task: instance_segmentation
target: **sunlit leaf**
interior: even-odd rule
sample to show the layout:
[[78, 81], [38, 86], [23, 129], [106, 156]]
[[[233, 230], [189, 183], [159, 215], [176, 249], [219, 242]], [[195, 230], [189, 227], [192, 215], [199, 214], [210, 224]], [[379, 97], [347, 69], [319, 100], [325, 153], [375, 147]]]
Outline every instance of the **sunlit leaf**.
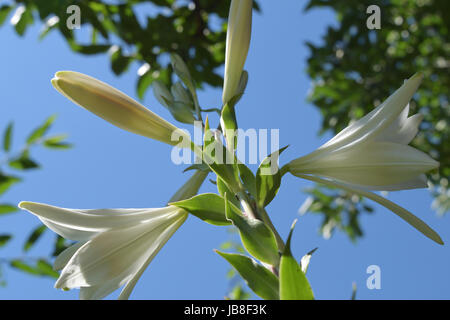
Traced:
[[234, 254], [221, 252], [217, 250], [215, 251], [230, 263], [238, 272], [246, 282], [251, 290], [260, 297], [267, 300], [279, 300], [278, 289], [278, 279], [273, 273], [250, 258], [240, 254]]

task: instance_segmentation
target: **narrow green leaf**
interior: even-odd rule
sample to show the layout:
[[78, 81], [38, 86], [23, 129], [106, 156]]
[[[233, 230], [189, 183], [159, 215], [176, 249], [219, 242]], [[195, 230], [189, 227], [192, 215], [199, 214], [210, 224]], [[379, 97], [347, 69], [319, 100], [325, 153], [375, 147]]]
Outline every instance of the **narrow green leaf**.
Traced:
[[67, 135], [65, 134], [60, 134], [62, 135], [58, 135], [46, 138], [43, 142], [43, 145], [48, 148], [53, 149], [68, 149], [72, 147], [72, 144], [68, 143], [64, 141], [67, 137]]
[[29, 274], [36, 275], [41, 275], [41, 274], [37, 268], [30, 265], [19, 259], [15, 259], [11, 261], [10, 262], [10, 266], [14, 268], [22, 271]]
[[183, 170], [183, 173], [192, 170], [198, 170], [202, 171], [209, 172], [211, 171], [209, 167], [205, 164], [203, 163], [199, 163], [201, 164], [194, 164], [190, 166]]
[[250, 289], [257, 295], [266, 300], [279, 300], [279, 286], [277, 277], [274, 274], [264, 267], [260, 265], [252, 259], [246, 256], [239, 254], [226, 253], [215, 250], [215, 251], [232, 265], [246, 282]]
[[42, 225], [35, 228], [26, 241], [23, 248], [24, 251], [28, 251], [37, 241], [43, 234], [47, 229], [48, 228], [44, 225]]
[[216, 181], [218, 191], [219, 193], [222, 197], [226, 194], [230, 195], [228, 200], [233, 203], [236, 207], [239, 207], [240, 205], [238, 200], [235, 195], [234, 197], [233, 195], [234, 193], [230, 190], [224, 181], [219, 177], [217, 177], [217, 183]]
[[280, 300], [310, 300], [315, 299], [309, 283], [303, 271], [292, 255], [290, 247], [292, 234], [294, 229], [295, 221], [291, 228], [286, 244], [285, 249], [282, 255], [280, 263]]
[[0, 204], [0, 215], [8, 214], [14, 212], [18, 211], [18, 207], [14, 205], [6, 204]]
[[6, 245], [12, 238], [12, 235], [8, 234], [0, 234], [0, 247], [2, 247]]
[[36, 264], [36, 268], [40, 273], [42, 275], [51, 277], [56, 279], [57, 277], [58, 279], [59, 275], [57, 271], [53, 270], [53, 268], [51, 264], [45, 260], [41, 259], [39, 259]]
[[299, 177], [329, 186], [339, 188], [344, 190], [370, 199], [382, 205], [397, 215], [417, 230], [427, 237], [439, 244], [443, 245], [444, 243], [439, 234], [430, 227], [423, 221], [409, 211], [385, 198], [376, 194], [348, 184], [329, 180], [309, 175], [305, 175], [301, 174]]
[[126, 71], [132, 61], [132, 58], [123, 54], [122, 49], [121, 47], [117, 47], [119, 48], [113, 52], [110, 57], [111, 61], [111, 68], [116, 75], [119, 75]]
[[262, 161], [257, 171], [256, 176], [256, 187], [257, 193], [258, 205], [263, 208], [267, 206], [273, 199], [277, 193], [281, 183], [281, 174], [277, 164], [279, 156], [288, 146], [286, 146], [273, 153]]
[[354, 281], [352, 284], [352, 289], [351, 300], [356, 300], [357, 288], [356, 284]]
[[16, 183], [20, 182], [21, 180], [20, 178], [13, 176], [5, 175], [0, 172], [0, 195], [6, 192], [10, 187]]
[[3, 139], [3, 150], [7, 152], [10, 150], [12, 138], [13, 122], [10, 122], [5, 131]]
[[36, 142], [46, 134], [50, 127], [56, 119], [56, 115], [52, 115], [45, 120], [43, 124], [32, 131], [26, 140], [27, 144], [32, 144]]
[[170, 56], [171, 62], [173, 69], [176, 74], [189, 90], [191, 92], [192, 96], [196, 95], [194, 82], [193, 81], [188, 68], [186, 64], [181, 57], [177, 54], [173, 52]]
[[12, 5], [4, 5], [0, 7], [0, 27], [4, 23], [13, 7]]
[[227, 200], [228, 197], [225, 193], [225, 207], [226, 217], [238, 228], [242, 242], [246, 250], [253, 256], [259, 260], [274, 266], [277, 266], [279, 262], [279, 257], [277, 244], [275, 236], [273, 233], [262, 221], [248, 217], [242, 216], [232, 209]]
[[243, 163], [239, 163], [238, 165], [239, 175], [243, 185], [249, 192], [254, 198], [257, 198], [256, 184], [256, 180], [255, 176], [251, 170], [244, 164]]
[[[190, 213], [208, 223], [215, 225], [230, 225], [231, 223], [226, 219], [224, 198], [216, 194], [210, 193], [204, 193], [185, 200], [180, 201], [171, 203], [170, 204], [178, 207], [184, 209]], [[239, 211], [239, 209], [235, 208], [233, 204], [229, 205], [234, 207], [233, 210]]]
[[145, 95], [145, 93], [149, 87], [155, 79], [153, 75], [153, 70], [152, 72], [150, 69], [145, 72], [139, 75], [139, 78], [137, 84], [137, 92], [139, 99], [143, 99]]
[[33, 15], [32, 10], [31, 8], [27, 8], [22, 5], [22, 6], [17, 7], [17, 8], [14, 14], [14, 18], [12, 22], [16, 31], [19, 36], [23, 36], [26, 30], [29, 25], [33, 24]]
[[52, 254], [53, 257], [59, 256], [58, 255], [70, 246], [70, 243], [68, 244], [65, 239], [59, 235], [55, 238], [54, 246]]
[[12, 168], [19, 170], [26, 170], [35, 169], [40, 167], [38, 163], [33, 160], [29, 157], [29, 153], [28, 151], [24, 151], [21, 155], [20, 157], [13, 159], [9, 162], [9, 166]]
[[53, 278], [57, 278], [59, 276], [57, 272], [53, 270], [50, 264], [46, 261], [42, 259], [40, 259], [37, 261], [35, 266], [29, 264], [22, 260], [18, 259], [15, 259], [9, 262], [11, 267], [22, 271], [29, 274], [43, 276], [48, 276]]

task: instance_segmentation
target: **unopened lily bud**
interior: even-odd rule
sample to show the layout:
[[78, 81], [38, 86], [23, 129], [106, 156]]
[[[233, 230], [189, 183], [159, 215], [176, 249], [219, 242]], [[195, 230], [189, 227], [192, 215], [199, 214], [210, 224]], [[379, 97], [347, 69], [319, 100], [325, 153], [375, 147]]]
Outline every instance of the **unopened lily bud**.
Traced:
[[56, 73], [52, 81], [53, 86], [61, 93], [76, 104], [88, 110], [114, 125], [125, 130], [160, 141], [172, 145], [176, 145], [178, 141], [171, 141], [171, 133], [178, 128], [149, 110], [136, 101], [120, 91], [103, 82], [89, 76], [80, 73], [68, 71], [61, 71]]
[[237, 91], [250, 44], [252, 17], [252, 10], [253, 0], [232, 0], [229, 13], [227, 37], [226, 42], [225, 72], [224, 81], [223, 95], [222, 99], [224, 105], [237, 94]]

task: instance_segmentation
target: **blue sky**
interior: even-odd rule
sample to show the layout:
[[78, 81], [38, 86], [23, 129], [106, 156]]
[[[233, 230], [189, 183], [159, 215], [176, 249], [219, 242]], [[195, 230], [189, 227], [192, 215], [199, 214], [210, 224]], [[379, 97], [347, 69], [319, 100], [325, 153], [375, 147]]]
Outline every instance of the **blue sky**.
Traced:
[[[16, 127], [15, 143], [18, 148], [28, 132], [51, 114], [59, 114], [52, 133], [68, 133], [75, 146], [72, 150], [61, 152], [35, 149], [34, 156], [44, 165], [43, 169], [27, 174], [26, 181], [7, 193], [3, 200], [12, 203], [28, 200], [72, 208], [160, 207], [190, 175], [182, 173], [183, 168], [170, 162], [170, 149], [167, 145], [120, 130], [73, 104], [54, 90], [49, 81], [57, 70], [72, 70], [82, 72], [100, 79], [135, 97], [136, 65], [120, 78], [111, 73], [107, 56], [82, 56], [72, 53], [57, 33], [51, 33], [42, 43], [37, 40], [38, 26], [29, 29], [24, 38], [18, 38], [9, 25], [0, 29], [3, 46], [0, 52], [0, 129], [13, 119]], [[292, 220], [299, 218], [292, 243], [294, 254], [299, 258], [312, 248], [319, 247], [312, 259], [308, 275], [317, 299], [349, 299], [353, 281], [358, 285], [358, 299], [450, 299], [449, 247], [433, 243], [386, 209], [374, 204], [376, 212], [360, 219], [366, 236], [355, 244], [339, 232], [330, 240], [325, 240], [319, 235], [320, 217], [311, 215], [299, 217], [298, 209], [307, 196], [301, 191], [311, 183], [286, 174], [278, 196], [267, 209], [283, 237], [287, 236]], [[251, 48], [246, 65], [251, 77], [246, 93], [236, 110], [241, 128], [280, 128], [280, 145], [291, 145], [281, 158], [282, 163], [311, 151], [331, 136], [317, 137], [321, 119], [316, 109], [305, 101], [311, 80], [305, 74], [307, 51], [304, 41], [318, 42], [327, 25], [336, 23], [332, 11], [318, 10], [303, 14], [303, 4], [293, 0], [284, 0], [282, 7], [275, 0], [262, 3], [263, 15], [254, 14]], [[230, 237], [225, 228], [208, 225], [191, 216], [158, 255], [144, 274], [131, 297], [135, 299], [222, 299], [227, 292], [228, 284], [225, 275], [229, 267], [213, 250]], [[11, 269], [5, 269], [8, 286], [0, 289], [0, 299], [73, 299], [78, 297], [78, 291], [63, 292], [53, 288], [53, 280], [33, 277]], [[423, 189], [390, 193], [389, 198], [413, 212], [429, 224], [449, 243], [449, 217], [438, 217], [430, 208], [431, 198], [428, 191]], [[0, 218], [0, 233], [14, 231], [16, 238], [0, 252], [0, 257], [24, 257], [20, 247], [30, 231], [39, 224], [38, 219], [24, 211]], [[366, 289], [367, 268], [370, 264], [381, 267], [381, 290]], [[39, 257], [48, 255], [54, 235], [49, 231], [26, 256]], [[200, 95], [201, 105], [220, 106], [221, 90], [206, 88]], [[145, 105], [166, 119], [171, 119], [168, 111], [158, 104], [149, 90], [144, 100]], [[215, 187], [207, 182], [201, 191], [215, 192]]]

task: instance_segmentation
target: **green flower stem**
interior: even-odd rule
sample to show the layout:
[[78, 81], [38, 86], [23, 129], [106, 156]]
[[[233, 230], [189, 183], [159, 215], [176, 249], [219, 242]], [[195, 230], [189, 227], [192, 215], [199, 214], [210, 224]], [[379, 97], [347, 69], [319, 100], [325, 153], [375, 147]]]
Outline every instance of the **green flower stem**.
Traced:
[[199, 104], [197, 94], [195, 90], [193, 90], [193, 96], [194, 104], [197, 115], [197, 120], [202, 122], [202, 126], [203, 125], [203, 121], [201, 113], [201, 109]]
[[244, 214], [251, 218], [261, 220], [258, 215], [258, 212], [254, 210], [248, 197], [245, 193], [245, 192], [240, 191], [237, 195], [240, 201]]

